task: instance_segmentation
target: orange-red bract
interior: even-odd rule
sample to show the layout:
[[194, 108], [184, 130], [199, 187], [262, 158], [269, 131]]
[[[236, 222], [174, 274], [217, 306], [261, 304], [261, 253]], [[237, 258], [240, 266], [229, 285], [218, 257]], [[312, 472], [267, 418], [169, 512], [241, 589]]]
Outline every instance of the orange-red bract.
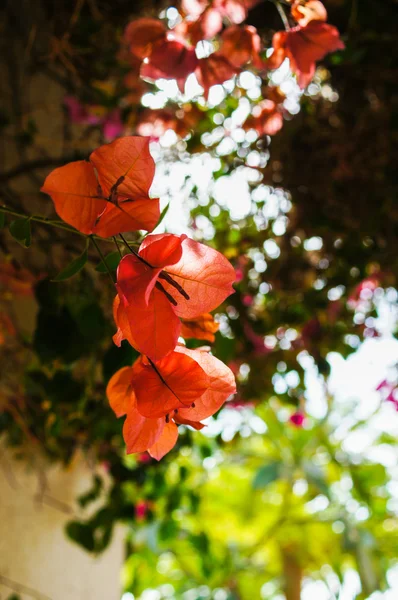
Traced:
[[239, 24], [245, 20], [247, 16], [248, 11], [262, 0], [214, 0], [213, 5], [217, 10], [231, 22], [234, 24]]
[[[132, 367], [124, 367], [114, 374], [107, 386], [107, 395], [110, 403], [117, 416], [128, 414], [122, 430], [128, 453], [148, 451], [158, 461], [175, 445], [178, 433], [177, 424], [185, 424], [200, 430], [203, 426], [200, 420], [214, 414], [236, 390], [234, 378], [231, 370], [204, 349], [189, 350], [183, 346], [177, 346], [176, 350], [161, 361], [152, 363], [141, 356]], [[143, 417], [142, 410], [148, 415]], [[167, 412], [171, 406], [176, 407]], [[147, 377], [148, 385], [144, 382]]]
[[166, 29], [163, 23], [158, 19], [144, 17], [133, 21], [126, 27], [124, 34], [124, 41], [130, 50], [132, 54], [141, 59], [148, 57], [151, 53], [153, 44], [165, 38], [166, 36]]
[[181, 319], [181, 336], [189, 340], [191, 338], [209, 341], [212, 344], [215, 340], [215, 334], [219, 328], [219, 324], [215, 321], [213, 316], [209, 313], [205, 313], [196, 318], [186, 319]]
[[58, 214], [63, 220], [85, 234], [96, 234], [103, 237], [109, 237], [122, 232], [144, 229], [151, 232], [159, 220], [160, 213], [158, 199], [151, 199], [148, 194], [154, 176], [155, 166], [149, 151], [149, 139], [135, 136], [120, 138], [109, 144], [101, 146], [90, 155], [90, 162], [80, 161], [70, 163], [51, 172], [47, 177], [41, 190], [51, 196]]
[[304, 27], [296, 27], [288, 31], [277, 32], [273, 38], [273, 44], [274, 52], [268, 60], [268, 66], [272, 69], [278, 68], [282, 63], [285, 58], [289, 58], [291, 69], [297, 76], [299, 85], [303, 88], [307, 86], [312, 79], [315, 72], [315, 63], [329, 53], [341, 49], [345, 47], [336, 28], [320, 21], [311, 21]]
[[184, 14], [188, 16], [192, 19], [198, 18], [204, 11], [209, 4], [208, 0], [182, 0], [181, 5], [182, 10]]
[[174, 351], [159, 361], [153, 362], [142, 356], [133, 364], [132, 375], [132, 384], [137, 400], [137, 410], [144, 416], [148, 418], [163, 417], [177, 410], [190, 408], [192, 404], [205, 393], [209, 385], [209, 379], [205, 372], [197, 362], [189, 356]]
[[217, 251], [191, 239], [184, 235], [160, 234], [146, 236], [139, 250], [139, 256], [127, 255], [120, 262], [117, 273], [117, 288], [120, 301], [115, 301], [114, 313], [118, 331], [114, 339], [119, 344], [124, 337], [139, 351], [154, 360], [159, 360], [174, 349], [181, 331], [181, 324], [178, 317], [192, 319], [214, 309], [229, 295], [233, 292], [232, 284], [235, 280], [235, 271], [227, 259]]
[[210, 87], [219, 84], [221, 84], [230, 79], [239, 72], [238, 68], [233, 66], [220, 52], [216, 52], [205, 58], [201, 59], [200, 58], [196, 74], [199, 83], [204, 89], [204, 95], [207, 100]]
[[302, 28], [311, 21], [327, 21], [327, 13], [326, 9], [320, 0], [310, 0], [303, 4], [300, 0], [296, 0], [293, 4], [291, 8], [291, 12], [292, 16]]
[[213, 38], [222, 28], [223, 22], [220, 12], [209, 6], [196, 21], [183, 21], [176, 29], [176, 33], [185, 37], [188, 36], [192, 44], [196, 45], [199, 41]]
[[162, 78], [167, 79], [176, 79], [179, 87], [182, 92], [184, 92], [185, 82], [188, 76], [195, 71], [198, 61], [194, 48], [189, 47], [179, 41], [170, 39], [166, 40], [155, 45], [152, 50], [147, 63], [143, 63], [141, 69], [141, 76], [145, 79], [154, 80]]
[[234, 25], [225, 29], [222, 35], [222, 44], [219, 53], [226, 57], [231, 64], [236, 67], [241, 67], [250, 61], [258, 68], [262, 68], [263, 64], [259, 55], [261, 48], [261, 40], [255, 27], [247, 25], [243, 26]]
[[245, 122], [243, 126], [244, 129], [255, 129], [260, 136], [265, 135], [274, 135], [283, 127], [283, 115], [279, 112], [277, 103], [267, 99], [262, 101], [253, 108], [252, 113]]

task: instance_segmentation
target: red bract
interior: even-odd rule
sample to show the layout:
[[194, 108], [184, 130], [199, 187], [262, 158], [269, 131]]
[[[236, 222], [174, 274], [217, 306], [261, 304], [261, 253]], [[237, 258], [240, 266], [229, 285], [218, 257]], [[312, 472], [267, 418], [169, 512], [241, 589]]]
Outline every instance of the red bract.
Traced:
[[226, 57], [232, 65], [239, 68], [251, 61], [257, 68], [261, 68], [263, 64], [259, 55], [261, 48], [261, 40], [255, 27], [251, 26], [233, 26], [226, 28], [221, 37], [222, 43], [219, 53]]
[[174, 349], [181, 331], [181, 324], [178, 317], [192, 319], [214, 309], [229, 295], [233, 292], [232, 284], [235, 279], [234, 269], [227, 259], [218, 252], [183, 235], [160, 234], [147, 236], [141, 246], [138, 255], [128, 255], [121, 260], [117, 273], [117, 286], [119, 298], [114, 307], [115, 319], [119, 330], [115, 337], [115, 342], [120, 343], [123, 338], [127, 339], [134, 347], [154, 360], [159, 360]]
[[329, 53], [341, 49], [345, 47], [336, 28], [320, 21], [311, 21], [307, 26], [294, 28], [289, 31], [277, 32], [273, 38], [273, 44], [274, 52], [271, 56], [268, 62], [268, 66], [272, 69], [278, 68], [282, 63], [285, 58], [289, 58], [291, 69], [297, 76], [299, 85], [303, 88], [307, 86], [312, 79], [315, 72], [315, 63]]
[[109, 144], [101, 146], [90, 155], [90, 162], [80, 161], [70, 163], [51, 172], [47, 177], [41, 190], [51, 196], [58, 214], [63, 220], [85, 234], [96, 234], [105, 238], [123, 232], [143, 229], [151, 232], [159, 220], [159, 199], [151, 199], [148, 194], [154, 175], [155, 165], [149, 151], [149, 138], [131, 137], [120, 138]]
[[199, 61], [198, 69], [196, 71], [196, 75], [199, 83], [204, 89], [204, 95], [207, 100], [210, 87], [214, 85], [221, 84], [230, 79], [240, 71], [230, 63], [224, 56], [219, 53], [214, 53], [207, 57], [200, 60]]
[[176, 40], [169, 39], [159, 43], [154, 46], [148, 61], [141, 66], [141, 75], [144, 79], [155, 80], [162, 78], [167, 79], [176, 79], [180, 90], [184, 92], [185, 82], [188, 76], [195, 71], [198, 61], [194, 48], [191, 48]]
[[193, 19], [198, 18], [204, 11], [208, 5], [208, 0], [182, 0], [181, 7], [185, 15], [189, 16]]
[[195, 318], [187, 319], [182, 319], [181, 336], [187, 339], [191, 338], [209, 341], [212, 344], [215, 340], [215, 334], [219, 328], [219, 324], [215, 321], [213, 316], [209, 313], [206, 313]]
[[177, 424], [186, 424], [198, 429], [204, 427], [199, 421], [215, 413], [236, 389], [233, 374], [227, 366], [204, 350], [189, 350], [183, 346], [178, 346], [176, 350], [160, 361], [153, 362], [141, 356], [132, 367], [126, 367], [118, 371], [111, 379], [107, 388], [107, 395], [111, 405], [117, 416], [127, 414], [123, 431], [128, 453], [149, 451], [150, 455], [159, 460], [175, 445], [178, 435]]
[[176, 130], [177, 126], [177, 119], [175, 115], [175, 111], [164, 109], [159, 109], [155, 110], [147, 109], [140, 115], [136, 130], [140, 135], [148, 136], [154, 139], [160, 139], [168, 129]]
[[124, 34], [124, 41], [133, 55], [141, 59], [148, 57], [151, 53], [153, 44], [165, 38], [166, 34], [166, 29], [164, 25], [160, 20], [152, 18], [140, 18], [130, 23], [126, 28]]
[[314, 21], [327, 21], [327, 13], [326, 9], [322, 3], [318, 0], [310, 0], [303, 4], [300, 0], [296, 0], [291, 7], [291, 11], [292, 17], [296, 20], [298, 24], [302, 27], [306, 26], [309, 22]]
[[243, 126], [246, 130], [251, 129], [255, 129], [260, 136], [265, 135], [274, 135], [283, 127], [283, 115], [279, 112], [278, 107], [272, 100], [264, 100], [253, 108], [252, 113], [245, 122]]
[[214, 0], [213, 4], [214, 8], [217, 8], [223, 16], [224, 16], [231, 22], [235, 24], [240, 24], [246, 19], [248, 11], [262, 0]]
[[210, 7], [206, 9], [200, 17], [195, 21], [185, 21], [178, 26], [178, 31], [182, 34], [189, 37], [192, 44], [195, 45], [202, 40], [212, 39], [222, 28], [223, 24], [221, 14], [216, 10]]

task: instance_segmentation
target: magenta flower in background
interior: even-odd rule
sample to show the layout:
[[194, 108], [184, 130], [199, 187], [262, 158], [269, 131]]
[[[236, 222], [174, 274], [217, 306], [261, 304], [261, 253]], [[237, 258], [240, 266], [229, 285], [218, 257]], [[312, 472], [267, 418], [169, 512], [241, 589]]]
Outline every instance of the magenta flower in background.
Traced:
[[301, 411], [297, 411], [291, 415], [289, 419], [290, 422], [297, 427], [302, 427], [305, 419], [305, 414]]
[[77, 98], [70, 96], [66, 96], [64, 99], [64, 103], [68, 111], [70, 121], [75, 124], [86, 125], [101, 125], [105, 140], [108, 142], [112, 141], [123, 134], [124, 130], [124, 126], [121, 117], [121, 112], [118, 107], [109, 113], [103, 115], [95, 114], [95, 107], [86, 106], [80, 102]]

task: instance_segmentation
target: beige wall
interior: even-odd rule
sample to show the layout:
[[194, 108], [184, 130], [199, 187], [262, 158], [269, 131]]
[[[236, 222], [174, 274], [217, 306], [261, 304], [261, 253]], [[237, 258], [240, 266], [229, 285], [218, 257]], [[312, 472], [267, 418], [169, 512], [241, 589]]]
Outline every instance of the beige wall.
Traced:
[[65, 523], [73, 517], [80, 514], [75, 502], [76, 497], [90, 488], [92, 472], [81, 458], [68, 471], [56, 466], [42, 473], [37, 469], [30, 471], [25, 462], [15, 462], [7, 452], [0, 451], [0, 600], [5, 600], [13, 593], [18, 592], [22, 600], [120, 600], [120, 572], [123, 559], [123, 532], [121, 528], [115, 531], [111, 545], [103, 554], [95, 558], [67, 539], [64, 532]]

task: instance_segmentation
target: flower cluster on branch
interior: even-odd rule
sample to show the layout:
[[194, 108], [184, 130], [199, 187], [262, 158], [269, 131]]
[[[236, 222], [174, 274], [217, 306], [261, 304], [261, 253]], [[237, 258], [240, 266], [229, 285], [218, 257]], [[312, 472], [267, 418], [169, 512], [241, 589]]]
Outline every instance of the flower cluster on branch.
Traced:
[[[123, 431], [128, 453], [147, 451], [158, 460], [175, 445], [178, 434], [177, 424], [192, 425], [196, 430], [204, 426], [199, 422], [217, 412], [228, 397], [236, 391], [234, 376], [229, 368], [209, 353], [209, 348], [190, 350], [178, 342], [181, 335], [207, 340], [215, 330], [213, 318], [208, 313], [218, 307], [233, 291], [232, 284], [235, 280], [235, 270], [225, 257], [216, 251], [183, 235], [159, 234], [146, 236], [137, 253], [127, 242], [130, 252], [121, 259], [117, 270], [116, 285], [117, 293], [113, 308], [117, 331], [113, 341], [119, 346], [124, 339], [142, 354], [132, 367], [121, 368], [110, 380], [107, 391], [110, 404], [117, 416], [127, 415]], [[83, 233], [108, 237], [142, 229], [153, 230], [159, 218], [159, 200], [148, 197], [156, 167], [149, 151], [149, 138], [125, 137], [100, 147], [91, 154], [90, 161], [78, 161], [56, 169], [46, 177], [42, 190], [51, 196], [57, 212], [62, 219]], [[184, 330], [180, 318], [185, 319]]]

